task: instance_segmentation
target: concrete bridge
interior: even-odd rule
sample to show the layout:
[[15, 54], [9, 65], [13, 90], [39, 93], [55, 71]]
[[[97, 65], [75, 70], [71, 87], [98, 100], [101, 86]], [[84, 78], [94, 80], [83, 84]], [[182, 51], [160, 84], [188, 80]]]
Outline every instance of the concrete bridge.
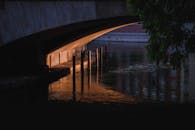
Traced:
[[34, 33], [60, 26], [67, 25], [73, 23], [98, 19], [114, 17], [119, 16], [123, 16], [127, 15], [126, 0], [116, 0], [110, 1], [104, 0], [98, 1], [100, 0], [76, 0], [54, 1], [48, 1], [44, 0], [34, 1], [25, 1], [17, 0], [15, 1], [0, 1], [0, 45], [7, 43], [21, 37], [30, 35]]
[[[51, 54], [54, 54], [53, 57], [59, 56], [58, 60], [59, 59], [64, 59], [63, 50], [64, 46], [70, 45], [67, 49], [71, 48], [85, 44], [102, 35], [113, 30], [131, 24], [140, 20], [136, 17], [131, 17], [127, 16], [126, 1], [124, 0], [107, 1], [89, 0], [84, 1], [62, 1], [54, 2], [50, 1], [28, 2], [17, 1], [13, 2], [9, 2], [5, 1], [0, 3], [0, 18], [2, 19], [0, 22], [0, 40], [1, 44], [0, 51], [0, 60], [1, 58], [0, 70], [2, 75], [9, 74], [7, 75], [30, 73], [39, 73], [48, 70], [48, 58], [51, 58]], [[59, 54], [63, 54], [60, 58]]]

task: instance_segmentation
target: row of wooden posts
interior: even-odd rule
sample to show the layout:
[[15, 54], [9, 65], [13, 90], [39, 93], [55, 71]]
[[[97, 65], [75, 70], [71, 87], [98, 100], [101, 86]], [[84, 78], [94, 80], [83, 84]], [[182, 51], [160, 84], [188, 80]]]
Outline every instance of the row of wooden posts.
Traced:
[[[81, 75], [81, 94], [83, 94], [84, 90], [84, 61], [86, 52], [87, 52], [88, 70], [88, 84], [91, 84], [91, 79], [89, 78], [91, 78], [92, 60], [92, 51], [90, 50], [88, 51], [81, 51], [81, 61], [80, 65], [81, 69], [80, 67]], [[76, 88], [76, 57], [77, 56], [73, 55], [72, 62], [73, 71], [72, 72], [73, 88], [73, 100], [76, 100], [76, 94], [75, 96]], [[95, 59], [97, 71], [98, 71], [98, 68], [103, 64], [100, 62], [98, 62], [103, 60], [103, 50], [104, 48], [102, 47], [100, 48], [96, 48], [95, 51]]]

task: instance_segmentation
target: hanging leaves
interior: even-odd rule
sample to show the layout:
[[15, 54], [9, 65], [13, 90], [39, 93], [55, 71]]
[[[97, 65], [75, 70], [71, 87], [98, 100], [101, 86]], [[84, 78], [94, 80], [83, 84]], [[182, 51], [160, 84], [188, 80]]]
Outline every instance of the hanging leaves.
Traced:
[[[192, 33], [187, 29], [184, 27], [187, 22], [192, 22], [194, 21], [193, 14], [192, 16], [188, 13], [190, 12], [194, 12], [194, 4], [193, 0], [153, 0], [128, 0], [128, 1], [132, 6], [134, 10], [140, 17], [143, 21], [143, 26], [146, 30], [147, 32], [150, 36], [149, 43], [147, 47], [148, 49], [148, 55], [151, 60], [156, 61], [157, 64], [162, 63], [169, 63], [174, 67], [179, 67], [182, 60], [187, 56], [190, 49], [187, 47], [190, 47], [189, 42]], [[193, 28], [192, 31], [194, 31]]]

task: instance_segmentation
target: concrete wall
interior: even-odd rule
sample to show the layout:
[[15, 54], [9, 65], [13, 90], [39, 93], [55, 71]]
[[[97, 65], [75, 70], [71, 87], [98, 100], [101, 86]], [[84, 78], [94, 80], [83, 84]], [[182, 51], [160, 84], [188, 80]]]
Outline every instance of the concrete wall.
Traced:
[[0, 25], [0, 34], [2, 42], [6, 43], [22, 36], [30, 35], [31, 34], [43, 30], [56, 27], [57, 26], [68, 24], [76, 22], [88, 20], [96, 18], [96, 14], [94, 10], [96, 4], [92, 1], [81, 2], [77, 1], [60, 1], [54, 2], [50, 1], [46, 2], [32, 2], [12, 1], [10, 2], [5, 2], [5, 9], [0, 11], [0, 20], [1, 18]]
[[11, 41], [21, 37], [25, 36], [44, 30], [62, 25], [64, 25], [81, 21], [85, 21], [100, 18], [104, 18], [125, 15], [126, 10], [125, 9], [125, 0], [119, 0], [112, 2], [107, 2], [95, 0], [79, 0], [77, 1], [40, 1], [36, 2], [30, 1], [9, 1], [1, 2], [0, 11], [0, 45], [4, 44]]
[[99, 0], [95, 0], [97, 1], [96, 3], [96, 12], [97, 18], [104, 18], [116, 16], [127, 15], [128, 13], [127, 7], [126, 0], [106, 0], [108, 1], [104, 0], [106, 1], [100, 0], [98, 1]]

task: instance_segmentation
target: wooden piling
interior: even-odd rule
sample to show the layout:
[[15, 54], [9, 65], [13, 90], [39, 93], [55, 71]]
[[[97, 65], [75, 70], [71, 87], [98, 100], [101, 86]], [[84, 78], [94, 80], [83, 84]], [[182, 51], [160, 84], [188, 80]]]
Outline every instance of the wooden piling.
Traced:
[[99, 50], [100, 49], [96, 48], [96, 79], [97, 85], [99, 82]]
[[84, 56], [85, 52], [83, 50], [81, 53], [81, 94], [83, 94], [84, 90]]
[[72, 71], [73, 75], [73, 101], [76, 101], [76, 93], [75, 95], [76, 89], [76, 56], [73, 56], [72, 61], [73, 73]]
[[59, 54], [59, 66], [61, 63], [61, 51]]
[[49, 60], [50, 64], [49, 62], [50, 65], [50, 69], [52, 66], [52, 55], [49, 56]]
[[101, 59], [100, 57], [101, 61], [100, 59], [101, 65], [103, 65], [103, 56], [104, 50], [103, 52], [103, 47], [101, 47], [100, 50], [100, 55]]
[[91, 51], [88, 51], [88, 70], [91, 70], [91, 53], [92, 55]]
[[98, 68], [99, 64], [99, 54], [98, 50], [100, 49], [96, 48], [96, 64]]
[[88, 54], [88, 88], [92, 87], [91, 86], [91, 51], [89, 49]]

